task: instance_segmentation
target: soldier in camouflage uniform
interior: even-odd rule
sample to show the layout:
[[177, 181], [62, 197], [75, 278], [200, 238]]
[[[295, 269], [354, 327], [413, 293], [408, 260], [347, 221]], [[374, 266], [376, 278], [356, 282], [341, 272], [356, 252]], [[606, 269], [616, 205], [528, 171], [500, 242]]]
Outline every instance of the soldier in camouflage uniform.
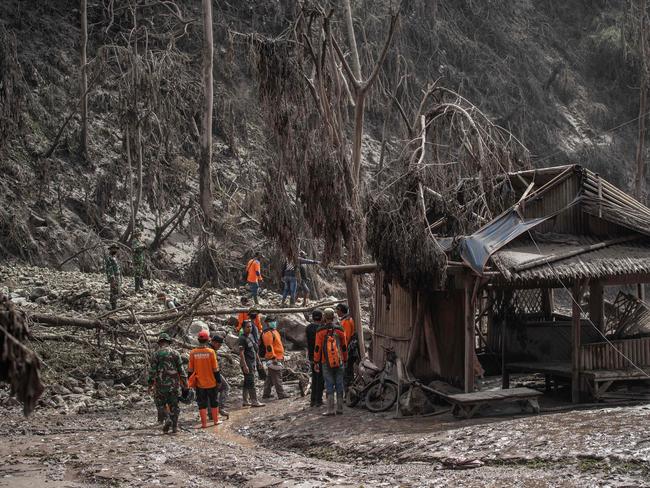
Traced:
[[168, 334], [164, 333], [159, 336], [158, 343], [160, 348], [153, 356], [148, 382], [149, 386], [155, 389], [154, 396], [160, 419], [161, 408], [163, 413], [163, 432], [167, 433], [171, 427], [173, 433], [177, 433], [178, 425], [179, 407], [178, 403], [179, 387], [187, 389], [187, 376], [184, 370], [180, 354], [171, 348], [171, 338]]
[[112, 244], [109, 248], [109, 254], [105, 259], [105, 269], [108, 282], [110, 286], [110, 305], [113, 310], [117, 309], [117, 302], [120, 294], [121, 280], [121, 272], [119, 264], [116, 257], [119, 246], [116, 244]]
[[133, 270], [135, 289], [136, 293], [140, 290], [144, 288], [144, 283], [143, 279], [145, 264], [145, 245], [140, 240], [140, 233], [137, 229], [133, 234], [133, 238], [131, 246], [133, 255]]

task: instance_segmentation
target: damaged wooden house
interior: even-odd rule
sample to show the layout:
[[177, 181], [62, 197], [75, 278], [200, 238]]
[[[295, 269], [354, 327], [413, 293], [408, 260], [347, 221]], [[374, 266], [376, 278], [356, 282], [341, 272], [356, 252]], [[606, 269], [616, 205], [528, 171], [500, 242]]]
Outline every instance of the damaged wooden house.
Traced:
[[[574, 165], [503, 174], [515, 204], [470, 235], [435, 238], [446, 257], [443, 279], [406, 288], [379, 266], [375, 273], [375, 297], [371, 359], [380, 365], [383, 361], [384, 347], [394, 347], [410, 374], [423, 381], [442, 380], [469, 392], [475, 390], [475, 379], [482, 369], [477, 352], [494, 359], [503, 375], [503, 389], [508, 388], [510, 374], [523, 372], [544, 374], [549, 387], [556, 383], [570, 385], [573, 402], [602, 397], [615, 382], [650, 379], [650, 314], [643, 301], [643, 284], [650, 281], [650, 209], [588, 169]], [[622, 293], [610, 304], [604, 296], [622, 285], [633, 285], [639, 296]]]

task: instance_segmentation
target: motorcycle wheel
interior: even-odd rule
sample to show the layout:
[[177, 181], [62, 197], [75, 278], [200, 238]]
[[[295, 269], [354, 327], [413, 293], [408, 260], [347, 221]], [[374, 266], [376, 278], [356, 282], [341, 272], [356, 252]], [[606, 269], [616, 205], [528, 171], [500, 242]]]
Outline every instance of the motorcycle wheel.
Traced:
[[365, 404], [368, 410], [375, 413], [385, 411], [392, 407], [397, 400], [398, 394], [398, 388], [396, 383], [390, 380], [385, 380], [383, 383], [379, 381], [368, 388], [365, 397]]

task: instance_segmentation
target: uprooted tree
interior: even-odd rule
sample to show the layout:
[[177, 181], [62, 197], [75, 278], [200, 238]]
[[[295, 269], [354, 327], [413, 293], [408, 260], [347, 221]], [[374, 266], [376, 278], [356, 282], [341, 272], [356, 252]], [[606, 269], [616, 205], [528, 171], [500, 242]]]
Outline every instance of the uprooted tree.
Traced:
[[419, 103], [410, 104], [418, 108], [411, 114], [398, 99], [394, 100], [404, 124], [407, 141], [396, 159], [388, 164], [384, 183], [370, 198], [368, 216], [368, 246], [388, 277], [387, 282], [395, 279], [408, 290], [429, 289], [435, 279], [441, 286], [446, 276], [447, 252], [455, 247], [453, 241], [456, 237], [470, 234], [514, 204], [514, 193], [506, 174], [514, 170], [529, 166], [528, 151], [512, 134], [491, 122], [489, 118], [470, 102], [455, 92], [433, 83], [426, 88]]

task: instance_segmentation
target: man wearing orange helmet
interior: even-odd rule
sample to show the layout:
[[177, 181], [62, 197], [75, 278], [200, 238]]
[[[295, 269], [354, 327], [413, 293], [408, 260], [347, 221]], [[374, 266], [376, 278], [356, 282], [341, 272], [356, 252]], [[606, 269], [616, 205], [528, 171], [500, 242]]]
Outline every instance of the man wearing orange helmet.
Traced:
[[196, 394], [202, 428], [207, 428], [207, 409], [209, 404], [211, 408], [211, 414], [215, 426], [222, 422], [219, 421], [218, 394], [217, 388], [221, 380], [219, 368], [216, 354], [209, 344], [210, 337], [207, 330], [201, 330], [198, 334], [199, 347], [192, 349], [189, 359], [188, 371], [191, 376], [189, 382], [191, 386], [196, 388]]

